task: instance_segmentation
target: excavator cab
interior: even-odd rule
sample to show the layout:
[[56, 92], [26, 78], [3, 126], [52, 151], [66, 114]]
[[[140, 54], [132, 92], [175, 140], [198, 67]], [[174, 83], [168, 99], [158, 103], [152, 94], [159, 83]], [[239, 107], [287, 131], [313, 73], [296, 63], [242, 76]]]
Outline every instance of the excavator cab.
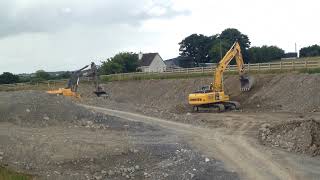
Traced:
[[246, 75], [242, 75], [241, 77], [240, 75], [240, 91], [250, 91], [250, 90], [252, 87], [254, 83], [254, 78], [250, 76]]

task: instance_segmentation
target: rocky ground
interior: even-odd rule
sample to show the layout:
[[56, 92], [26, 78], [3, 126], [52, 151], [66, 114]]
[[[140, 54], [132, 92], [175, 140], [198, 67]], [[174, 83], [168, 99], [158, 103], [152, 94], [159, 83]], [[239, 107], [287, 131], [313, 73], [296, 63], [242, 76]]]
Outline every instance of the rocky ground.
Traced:
[[293, 152], [308, 154], [314, 156], [320, 155], [320, 123], [312, 119], [311, 120], [301, 121], [295, 121], [281, 124], [271, 127], [270, 124], [263, 124], [260, 130], [260, 134], [261, 140], [264, 144], [269, 145], [273, 147], [279, 147], [288, 151]]
[[[276, 75], [255, 75], [255, 84], [252, 90], [248, 92], [240, 92], [239, 87], [238, 76], [227, 76], [224, 82], [226, 91], [230, 95], [232, 99], [240, 102], [242, 106], [239, 111], [228, 112], [221, 115], [211, 114], [215, 111], [199, 113], [194, 113], [188, 104], [187, 99], [188, 94], [196, 90], [196, 88], [204, 85], [210, 83], [211, 78], [198, 78], [174, 80], [152, 80], [120, 82], [112, 82], [104, 85], [105, 90], [111, 95], [108, 99], [97, 98], [91, 92], [90, 86], [81, 89], [83, 96], [81, 103], [114, 109], [129, 111], [170, 120], [197, 125], [208, 127], [219, 128], [223, 127], [229, 130], [234, 130], [242, 126], [242, 124], [251, 124], [250, 130], [254, 136], [258, 137], [258, 131], [261, 125], [266, 124], [278, 127], [293, 127], [291, 121], [295, 120], [304, 125], [309, 123], [310, 116], [315, 120], [313, 124], [314, 126], [320, 119], [319, 113], [320, 109], [320, 96], [316, 95], [320, 90], [319, 84], [320, 80], [319, 74], [310, 75], [308, 74], [280, 74]], [[259, 135], [263, 135], [262, 144], [274, 147], [281, 147], [287, 150], [298, 153], [306, 153], [312, 155], [318, 155], [319, 144], [313, 142], [319, 137], [315, 133], [314, 127], [310, 125], [303, 128], [296, 128], [292, 136], [291, 131], [283, 129], [280, 133], [268, 134], [269, 128]], [[234, 120], [233, 116], [237, 114], [247, 116], [256, 116], [256, 120], [245, 121], [239, 122]]]
[[[199, 113], [192, 112], [186, 97], [200, 86], [210, 83], [211, 78], [203, 78], [172, 80], [155, 80], [120, 82], [114, 82], [102, 85], [110, 96], [106, 99], [95, 97], [91, 84], [81, 84], [79, 88], [82, 98], [74, 99], [46, 94], [40, 91], [24, 91], [0, 92], [0, 164], [19, 171], [34, 174], [36, 179], [237, 179], [247, 177], [236, 173], [219, 160], [222, 156], [216, 159], [214, 155], [220, 152], [210, 153], [217, 147], [221, 148], [222, 154], [227, 157], [222, 160], [239, 166], [237, 171], [251, 174], [250, 179], [270, 179], [270, 177], [279, 177], [284, 180], [290, 177], [305, 177], [299, 179], [308, 179], [319, 176], [316, 172], [320, 172], [318, 158], [320, 146], [319, 140], [320, 100], [316, 94], [320, 92], [319, 75], [295, 74], [283, 74], [279, 75], [256, 75], [256, 84], [251, 92], [243, 93], [238, 92], [238, 76], [228, 76], [225, 81], [227, 94], [242, 104], [242, 110], [222, 113], [207, 112]], [[203, 139], [199, 143], [193, 138], [189, 139], [169, 128], [164, 128], [154, 123], [150, 124], [142, 122], [131, 121], [90, 110], [76, 104], [84, 104], [146, 115], [165, 119], [183, 124], [190, 124], [195, 128], [199, 127], [211, 130], [203, 134], [199, 129], [194, 135], [191, 128], [189, 134], [195, 136], [199, 133]], [[281, 168], [286, 166], [295, 167], [300, 174], [296, 176], [290, 170], [288, 177]], [[277, 154], [276, 160], [285, 159], [282, 164], [276, 165], [273, 155]], [[264, 176], [267, 172], [260, 169], [274, 172], [273, 176]], [[300, 166], [301, 161], [308, 165]], [[264, 155], [272, 151], [272, 155]], [[219, 131], [222, 135], [214, 134]], [[256, 166], [265, 168], [255, 169]], [[254, 172], [261, 170], [261, 174]]]
[[164, 179], [239, 179], [238, 174], [225, 170], [222, 162], [211, 157], [207, 157], [200, 152], [191, 148], [185, 140], [177, 134], [157, 126], [148, 125], [141, 122], [134, 122], [90, 111], [73, 103], [70, 99], [63, 97], [50, 95], [33, 91], [0, 93], [0, 112], [1, 116], [0, 129], [0, 163], [12, 169], [33, 174], [36, 179]]

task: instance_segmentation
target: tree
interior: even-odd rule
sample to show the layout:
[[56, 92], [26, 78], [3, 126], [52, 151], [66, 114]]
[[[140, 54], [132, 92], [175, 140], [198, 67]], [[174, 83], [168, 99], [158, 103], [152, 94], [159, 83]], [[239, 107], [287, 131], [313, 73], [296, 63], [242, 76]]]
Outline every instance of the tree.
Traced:
[[212, 36], [208, 37], [201, 34], [193, 34], [187, 37], [179, 43], [180, 47], [179, 49], [180, 53], [181, 56], [185, 57], [189, 57], [193, 59], [197, 66], [200, 64], [198, 63], [205, 63], [210, 62], [209, 50], [210, 50], [213, 44], [213, 42], [216, 37], [217, 36]]
[[281, 59], [284, 56], [285, 52], [280, 48], [276, 46], [267, 46], [265, 45], [261, 47], [253, 47], [249, 48], [248, 53], [249, 57], [249, 61], [252, 63], [258, 63], [269, 62], [273, 60]]
[[311, 46], [305, 47], [300, 49], [300, 57], [309, 57], [320, 56], [320, 46], [316, 44]]
[[222, 31], [220, 35], [216, 35], [217, 37], [214, 42], [210, 50], [210, 57], [212, 58], [212, 62], [218, 63], [221, 59], [221, 55], [224, 56], [227, 51], [228, 51], [235, 41], [237, 41], [240, 45], [243, 57], [245, 62], [248, 62], [248, 47], [249, 49], [251, 43], [247, 35], [243, 34], [238, 30], [234, 28], [228, 28], [223, 31]]
[[5, 72], [1, 75], [0, 76], [0, 84], [7, 84], [18, 83], [19, 81], [19, 76], [17, 75], [15, 75], [9, 72]]
[[38, 70], [38, 72], [37, 70], [35, 74], [36, 78], [43, 80], [49, 80], [50, 78], [50, 74], [48, 73], [43, 70]]
[[229, 49], [230, 49], [231, 45], [230, 46], [228, 42], [227, 44], [227, 41], [222, 40], [219, 38], [217, 38], [213, 43], [213, 44], [210, 50], [209, 51], [209, 55], [211, 59], [211, 62], [216, 63], [218, 63], [224, 56]]
[[58, 76], [60, 77], [57, 78], [62, 79], [69, 79], [71, 76], [71, 72], [67, 71], [65, 72]]
[[107, 61], [102, 61], [102, 65], [100, 68], [100, 73], [103, 74], [108, 74], [123, 73], [136, 72], [139, 64], [138, 59], [138, 55], [130, 52], [124, 52], [116, 54], [114, 57], [107, 59]]

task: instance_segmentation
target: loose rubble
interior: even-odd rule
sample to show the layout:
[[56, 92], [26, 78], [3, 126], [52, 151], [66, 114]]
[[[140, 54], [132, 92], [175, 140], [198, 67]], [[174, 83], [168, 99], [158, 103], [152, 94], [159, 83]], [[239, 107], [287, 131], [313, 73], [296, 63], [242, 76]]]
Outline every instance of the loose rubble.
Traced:
[[320, 155], [320, 123], [312, 119], [311, 120], [301, 121], [296, 121], [288, 123], [277, 125], [272, 127], [268, 124], [263, 124], [260, 129], [260, 137], [263, 144], [272, 146], [273, 147], [281, 148], [286, 150], [292, 152], [307, 154], [314, 156]]

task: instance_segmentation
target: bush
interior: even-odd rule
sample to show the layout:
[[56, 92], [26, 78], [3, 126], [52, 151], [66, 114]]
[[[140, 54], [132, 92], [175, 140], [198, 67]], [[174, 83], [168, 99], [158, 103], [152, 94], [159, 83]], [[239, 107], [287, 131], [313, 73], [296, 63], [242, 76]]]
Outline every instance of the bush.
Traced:
[[9, 84], [18, 83], [19, 81], [19, 76], [13, 74], [9, 72], [5, 72], [1, 75], [0, 76], [0, 84]]

